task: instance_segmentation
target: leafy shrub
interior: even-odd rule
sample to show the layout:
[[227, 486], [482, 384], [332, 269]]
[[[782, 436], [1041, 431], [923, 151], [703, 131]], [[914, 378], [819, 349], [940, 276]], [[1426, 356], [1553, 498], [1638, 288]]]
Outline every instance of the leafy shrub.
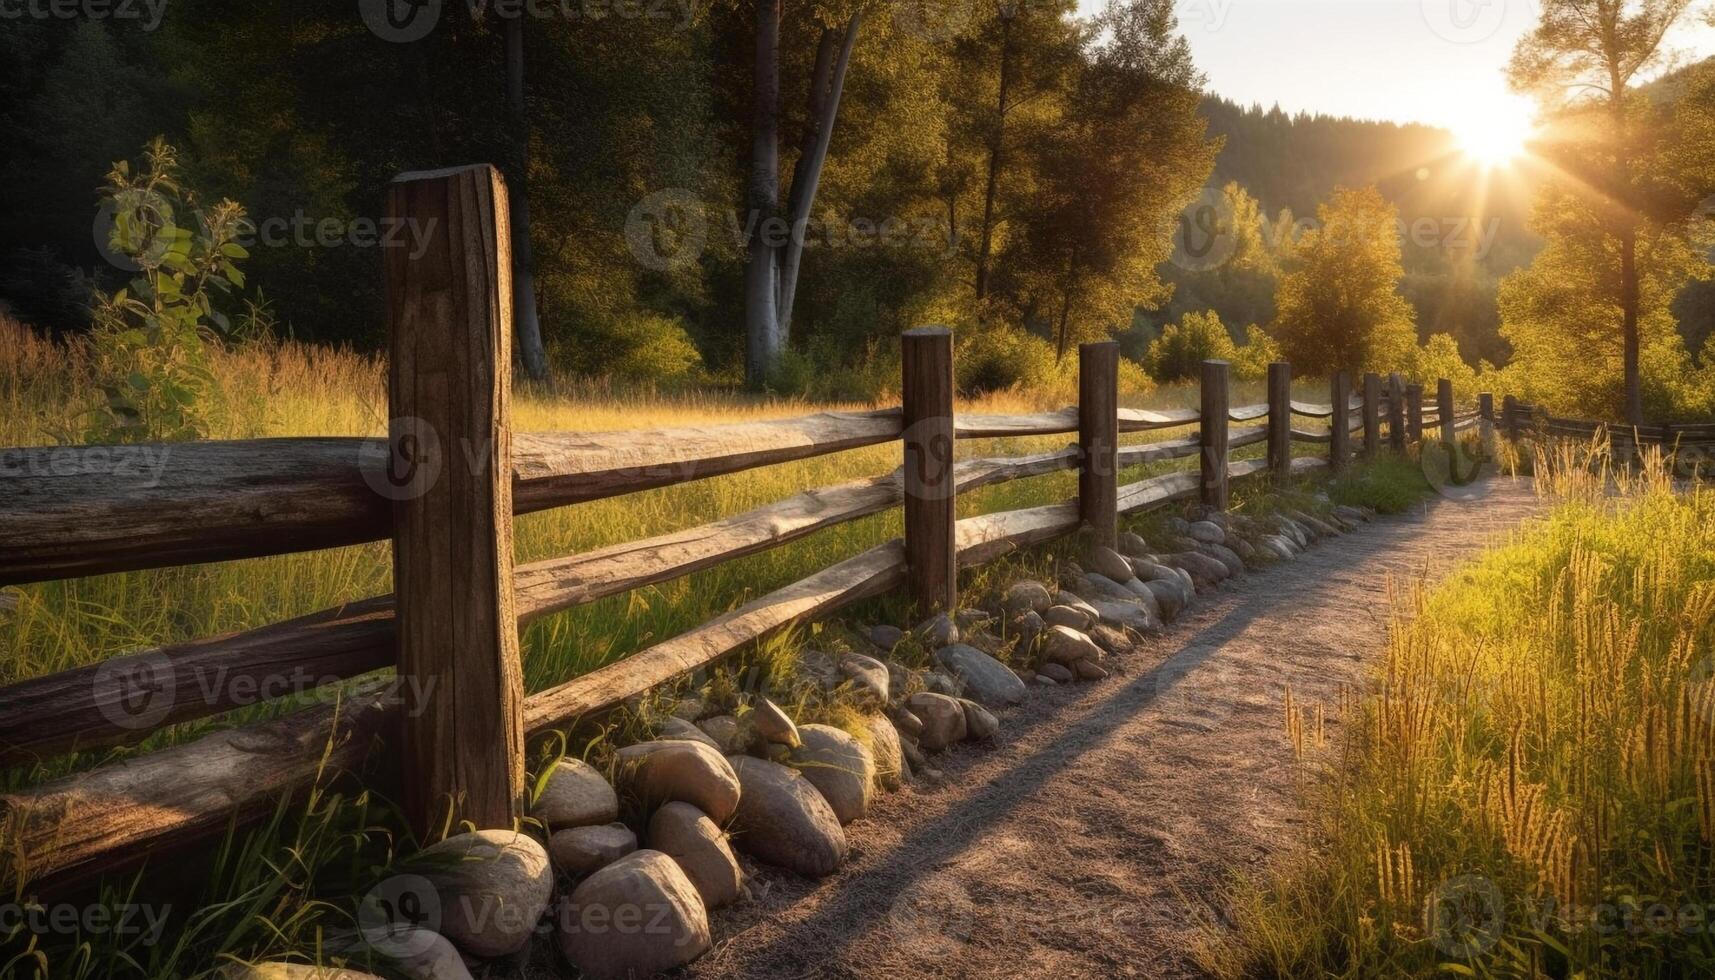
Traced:
[[1246, 329], [1246, 342], [1235, 350], [1232, 361], [1234, 375], [1239, 381], [1261, 381], [1266, 380], [1269, 364], [1283, 359], [1281, 347], [1266, 331], [1254, 324]]
[[1237, 356], [1237, 348], [1218, 314], [1212, 311], [1192, 311], [1185, 314], [1180, 323], [1167, 325], [1145, 354], [1144, 367], [1159, 382], [1167, 383], [1200, 378], [1202, 361], [1213, 359], [1233, 361]]
[[1052, 389], [1064, 386], [1068, 378], [1076, 378], [1076, 357], [1069, 357], [1057, 362], [1054, 348], [1048, 341], [1024, 331], [1006, 328], [977, 329], [955, 333], [956, 345], [955, 366], [957, 387], [964, 394], [977, 394], [1014, 389]]
[[647, 311], [633, 311], [620, 314], [611, 320], [595, 326], [574, 346], [556, 347], [553, 358], [561, 370], [587, 377], [607, 377], [630, 384], [680, 384], [697, 380], [703, 365], [701, 352], [678, 318]]
[[244, 223], [244, 210], [228, 199], [203, 212], [193, 196], [177, 182], [177, 152], [159, 137], [146, 146], [144, 168], [134, 176], [127, 161], [116, 162], [103, 189], [103, 206], [114, 216], [109, 248], [140, 273], [128, 286], [108, 295], [97, 292], [91, 346], [101, 398], [90, 413], [86, 439], [98, 442], [165, 441], [205, 438], [219, 399], [206, 345], [243, 334], [250, 320], [240, 317], [237, 324], [220, 310], [219, 300], [245, 285], [236, 261], [249, 255], [236, 241]]

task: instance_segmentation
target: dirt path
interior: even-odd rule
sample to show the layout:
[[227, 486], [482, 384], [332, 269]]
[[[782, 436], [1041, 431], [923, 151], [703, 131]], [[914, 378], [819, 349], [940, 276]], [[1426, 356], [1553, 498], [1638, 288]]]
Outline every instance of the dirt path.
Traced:
[[1538, 508], [1527, 486], [1496, 480], [1487, 499], [1473, 504], [1439, 501], [1407, 516], [1383, 519], [1267, 571], [1250, 574], [1207, 596], [1168, 633], [1119, 658], [1112, 677], [1093, 685], [1039, 690], [1005, 717], [997, 743], [940, 756], [946, 780], [885, 797], [867, 819], [848, 828], [853, 858], [836, 876], [816, 883], [754, 867], [753, 900], [721, 914], [714, 925], [719, 945], [691, 971], [697, 977], [973, 977], [1196, 976], [1186, 943], [1199, 916], [1213, 913], [1217, 888], [1230, 874], [1299, 839], [1292, 753], [1282, 722], [1282, 692], [1289, 682], [1300, 704], [1334, 706], [1341, 684], [1356, 682], [1384, 637], [1387, 576], [1435, 575], [1498, 539]]

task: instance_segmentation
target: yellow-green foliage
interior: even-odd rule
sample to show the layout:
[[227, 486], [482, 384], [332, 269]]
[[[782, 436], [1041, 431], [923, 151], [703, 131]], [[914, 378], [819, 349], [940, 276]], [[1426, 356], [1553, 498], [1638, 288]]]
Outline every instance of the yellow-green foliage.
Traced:
[[1397, 292], [1403, 272], [1398, 229], [1398, 212], [1373, 186], [1361, 189], [1338, 189], [1318, 210], [1318, 226], [1306, 233], [1292, 251], [1286, 276], [1281, 280], [1276, 294], [1277, 316], [1271, 330], [1299, 371], [1323, 377], [1334, 370], [1386, 372], [1408, 364], [1415, 343], [1413, 307]]
[[1237, 348], [1226, 328], [1215, 311], [1192, 311], [1186, 313], [1180, 323], [1166, 325], [1161, 334], [1151, 345], [1145, 356], [1144, 365], [1152, 377], [1164, 382], [1198, 379], [1202, 362], [1209, 359], [1234, 360]]
[[1223, 976], [1424, 976], [1445, 972], [1476, 976], [1649, 977], [1708, 975], [1715, 958], [1715, 861], [1715, 686], [1710, 680], [1715, 634], [1715, 492], [1676, 494], [1659, 469], [1610, 497], [1600, 467], [1578, 459], [1537, 466], [1567, 498], [1551, 516], [1433, 590], [1401, 595], [1375, 691], [1346, 712], [1354, 738], [1313, 804], [1318, 842], [1261, 878], [1242, 883], [1235, 896], [1236, 931], [1213, 936], [1203, 952], [1208, 966]]

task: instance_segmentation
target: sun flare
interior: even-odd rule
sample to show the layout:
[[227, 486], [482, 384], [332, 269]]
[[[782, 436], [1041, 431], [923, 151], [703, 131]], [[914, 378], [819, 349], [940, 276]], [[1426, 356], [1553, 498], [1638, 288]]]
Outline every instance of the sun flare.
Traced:
[[1498, 98], [1485, 105], [1469, 107], [1468, 112], [1453, 128], [1463, 153], [1481, 166], [1491, 169], [1507, 166], [1523, 155], [1534, 126], [1531, 104], [1523, 99], [1507, 96]]

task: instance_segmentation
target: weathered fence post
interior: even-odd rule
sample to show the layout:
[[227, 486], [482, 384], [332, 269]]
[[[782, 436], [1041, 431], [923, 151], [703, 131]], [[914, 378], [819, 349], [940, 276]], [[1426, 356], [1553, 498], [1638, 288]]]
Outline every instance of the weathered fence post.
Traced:
[[902, 339], [904, 452], [904, 519], [909, 593], [921, 615], [954, 610], [957, 603], [955, 454], [953, 337], [947, 328], [922, 328], [905, 332]]
[[1403, 454], [1406, 447], [1404, 392], [1404, 383], [1400, 373], [1394, 372], [1388, 376], [1388, 411], [1389, 443], [1394, 452]]
[[1333, 412], [1330, 421], [1330, 466], [1336, 472], [1344, 468], [1350, 460], [1351, 399], [1350, 380], [1345, 371], [1336, 371], [1331, 378], [1330, 387]]
[[1366, 457], [1374, 457], [1380, 446], [1380, 429], [1379, 409], [1381, 384], [1379, 376], [1374, 373], [1365, 373], [1364, 380], [1362, 414], [1364, 434], [1363, 451]]
[[386, 478], [375, 486], [393, 500], [398, 677], [420, 701], [404, 714], [400, 742], [405, 813], [420, 834], [441, 826], [447, 815], [485, 829], [512, 827], [521, 816], [524, 797], [523, 688], [513, 577], [513, 518], [510, 408], [512, 289], [507, 189], [495, 167], [477, 166], [400, 175], [388, 188], [388, 221], [416, 229], [417, 247], [383, 249], [389, 333], [390, 460]]
[[1079, 435], [1080, 457], [1079, 488], [1080, 515], [1092, 532], [1094, 544], [1117, 549], [1118, 387], [1119, 346], [1116, 342], [1087, 343], [1080, 347], [1079, 410]]
[[1492, 456], [1494, 448], [1494, 402], [1492, 393], [1485, 392], [1478, 394], [1479, 432], [1480, 439], [1485, 455]]
[[1267, 463], [1276, 480], [1284, 481], [1290, 477], [1292, 455], [1291, 432], [1292, 421], [1291, 388], [1292, 375], [1290, 362], [1272, 362], [1268, 367], [1267, 382], [1269, 412], [1267, 427]]
[[1451, 449], [1457, 440], [1454, 397], [1452, 382], [1444, 378], [1437, 381], [1437, 402], [1440, 419], [1441, 440]]
[[1423, 438], [1423, 388], [1421, 384], [1413, 383], [1408, 385], [1405, 390], [1406, 410], [1406, 440], [1412, 444], [1421, 443]]
[[1506, 439], [1510, 442], [1517, 442], [1519, 438], [1519, 429], [1517, 399], [1510, 394], [1503, 397], [1502, 422], [1502, 428]]
[[1202, 480], [1201, 501], [1214, 510], [1225, 510], [1228, 506], [1229, 380], [1229, 365], [1227, 361], [1207, 360], [1202, 363], [1201, 384], [1201, 470]]

